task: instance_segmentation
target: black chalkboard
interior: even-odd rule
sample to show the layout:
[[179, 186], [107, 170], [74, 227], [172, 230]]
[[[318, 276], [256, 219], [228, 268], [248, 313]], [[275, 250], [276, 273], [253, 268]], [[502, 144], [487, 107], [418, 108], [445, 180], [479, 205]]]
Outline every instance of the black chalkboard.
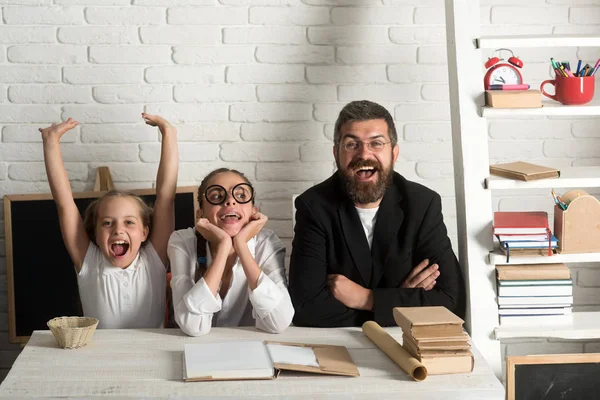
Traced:
[[[47, 329], [46, 323], [49, 319], [59, 316], [67, 316], [82, 315], [74, 267], [62, 240], [56, 206], [50, 194], [37, 195], [9, 195], [4, 197], [5, 215], [7, 274], [8, 286], [9, 338], [11, 343], [25, 343], [33, 331]], [[175, 203], [175, 229], [184, 229], [195, 225], [196, 187], [179, 187], [177, 191]], [[82, 215], [89, 203], [100, 196], [105, 192], [74, 193], [76, 205]], [[152, 205], [156, 197], [154, 189], [132, 191], [142, 197], [148, 204]]]
[[518, 357], [507, 357], [507, 398], [515, 400], [532, 400], [536, 399], [553, 400], [594, 400], [600, 398], [600, 354], [588, 353], [587, 354], [551, 355], [542, 355]]

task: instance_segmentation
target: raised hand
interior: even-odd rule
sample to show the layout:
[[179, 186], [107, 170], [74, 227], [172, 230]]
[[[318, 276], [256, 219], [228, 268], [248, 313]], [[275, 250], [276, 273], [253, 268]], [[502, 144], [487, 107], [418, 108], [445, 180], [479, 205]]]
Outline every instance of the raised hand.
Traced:
[[401, 286], [403, 288], [422, 288], [427, 291], [432, 290], [436, 283], [436, 280], [440, 274], [438, 264], [433, 264], [429, 267], [429, 260], [425, 259], [420, 264], [413, 268]]
[[60, 123], [54, 123], [48, 127], [44, 128], [39, 128], [40, 133], [41, 131], [43, 141], [46, 141], [50, 139], [55, 139], [59, 141], [63, 134], [72, 129], [78, 125], [78, 121], [71, 120], [73, 118], [67, 118], [69, 119]]
[[162, 135], [164, 135], [168, 132], [171, 132], [176, 130], [174, 126], [170, 124], [167, 120], [157, 115], [153, 115], [145, 113], [142, 113], [142, 117], [144, 118], [146, 124], [158, 127]]
[[247, 244], [248, 241], [259, 233], [262, 229], [268, 220], [267, 216], [257, 211], [250, 217], [250, 221], [237, 233], [233, 240], [234, 244], [236, 247], [240, 245]]

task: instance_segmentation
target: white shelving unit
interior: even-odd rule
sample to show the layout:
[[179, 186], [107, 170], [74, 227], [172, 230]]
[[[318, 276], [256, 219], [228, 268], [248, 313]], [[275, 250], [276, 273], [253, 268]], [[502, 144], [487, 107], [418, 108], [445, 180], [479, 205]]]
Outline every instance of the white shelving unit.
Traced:
[[499, 327], [495, 328], [495, 335], [496, 339], [535, 338], [544, 337], [548, 338], [569, 339], [596, 339], [600, 337], [600, 312], [577, 312], [572, 314], [572, 318], [567, 318], [567, 322], [542, 325], [528, 326], [521, 326]]
[[[557, 103], [544, 103], [544, 107], [535, 109], [495, 109], [484, 106], [482, 48], [519, 48], [600, 46], [600, 36], [567, 35], [561, 36], [480, 37], [479, 18], [479, 0], [446, 0], [446, 28], [456, 201], [459, 244], [459, 259], [465, 275], [468, 305], [466, 324], [474, 343], [494, 370], [497, 376], [502, 376], [501, 366], [500, 339], [538, 338], [593, 339], [600, 338], [600, 312], [577, 312], [560, 323], [517, 326], [499, 326], [496, 292], [495, 265], [506, 264], [506, 255], [494, 248], [492, 230], [492, 208], [491, 193], [495, 190], [520, 190], [600, 187], [600, 168], [596, 167], [562, 169], [560, 178], [525, 182], [489, 176], [489, 157], [486, 120], [492, 118], [527, 116], [585, 116], [600, 115], [600, 102], [594, 102], [581, 106], [562, 106]], [[600, 262], [600, 253], [560, 254], [550, 256], [511, 256], [509, 264], [571, 263]]]
[[[521, 189], [525, 190], [532, 189], [571, 188], [583, 188], [600, 187], [600, 167], [583, 167], [567, 168], [561, 169], [560, 178], [554, 179], [548, 179], [529, 181], [518, 181], [496, 176], [490, 176], [485, 179], [485, 188], [492, 190]], [[598, 115], [600, 115], [599, 109]]]

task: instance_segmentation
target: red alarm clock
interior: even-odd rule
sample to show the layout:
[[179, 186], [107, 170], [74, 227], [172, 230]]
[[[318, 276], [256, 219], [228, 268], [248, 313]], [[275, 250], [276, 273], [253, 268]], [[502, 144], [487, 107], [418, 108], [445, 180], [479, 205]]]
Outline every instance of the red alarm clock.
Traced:
[[[484, 86], [485, 90], [489, 89], [490, 85], [504, 85], [523, 84], [523, 78], [518, 68], [523, 68], [523, 62], [515, 56], [511, 50], [502, 48], [495, 50], [492, 56], [484, 65], [486, 69], [488, 69], [484, 77]], [[508, 63], [500, 63], [505, 59], [494, 56], [494, 54], [502, 51], [507, 51], [511, 53], [511, 56], [507, 59]]]

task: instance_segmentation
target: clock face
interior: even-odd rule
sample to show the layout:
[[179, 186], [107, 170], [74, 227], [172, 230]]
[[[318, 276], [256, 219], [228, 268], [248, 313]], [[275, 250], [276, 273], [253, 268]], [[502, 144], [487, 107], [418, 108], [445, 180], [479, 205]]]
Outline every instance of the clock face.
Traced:
[[505, 64], [503, 65], [499, 65], [491, 72], [490, 79], [490, 84], [522, 84], [521, 76], [517, 70], [513, 67], [509, 65]]

